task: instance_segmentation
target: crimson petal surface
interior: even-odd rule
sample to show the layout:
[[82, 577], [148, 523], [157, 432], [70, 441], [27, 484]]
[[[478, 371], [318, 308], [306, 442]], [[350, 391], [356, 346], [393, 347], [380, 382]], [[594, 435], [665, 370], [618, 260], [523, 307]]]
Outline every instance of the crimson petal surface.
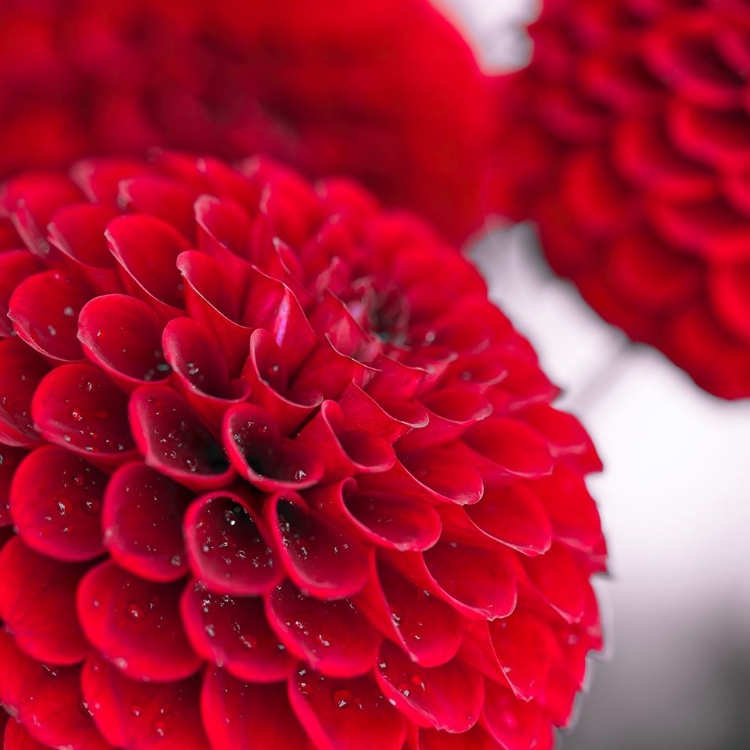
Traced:
[[[12, 715], [4, 730], [11, 746], [99, 748], [288, 748], [292, 750], [550, 749], [554, 727], [569, 724], [575, 698], [585, 683], [587, 654], [603, 646], [598, 606], [589, 578], [606, 569], [606, 543], [585, 476], [602, 465], [581, 423], [550, 406], [558, 392], [541, 371], [532, 348], [490, 302], [478, 272], [411, 214], [388, 212], [358, 186], [339, 179], [314, 185], [268, 159], [252, 159], [236, 169], [213, 159], [158, 152], [146, 163], [90, 159], [64, 175], [23, 177], [8, 184], [0, 218], [0, 267], [12, 271], [0, 291], [14, 320], [52, 326], [64, 339], [15, 334], [10, 324], [0, 330], [0, 702]], [[47, 289], [48, 297], [35, 306], [23, 289]]]

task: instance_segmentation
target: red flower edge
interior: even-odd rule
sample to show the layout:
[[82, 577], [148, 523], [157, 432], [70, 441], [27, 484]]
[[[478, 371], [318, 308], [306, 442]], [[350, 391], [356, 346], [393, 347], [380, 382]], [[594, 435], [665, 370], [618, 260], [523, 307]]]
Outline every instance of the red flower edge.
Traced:
[[731, 400], [750, 396], [750, 316], [747, 242], [749, 207], [743, 183], [748, 151], [748, 116], [744, 106], [749, 14], [741, 3], [707, 0], [690, 4], [622, 0], [606, 5], [579, 0], [573, 3], [547, 2], [540, 19], [531, 28], [535, 53], [530, 67], [498, 83], [503, 97], [504, 134], [499, 141], [498, 167], [489, 201], [516, 219], [533, 219], [538, 226], [543, 251], [555, 272], [572, 280], [588, 303], [606, 320], [622, 328], [632, 339], [654, 345], [710, 393]]

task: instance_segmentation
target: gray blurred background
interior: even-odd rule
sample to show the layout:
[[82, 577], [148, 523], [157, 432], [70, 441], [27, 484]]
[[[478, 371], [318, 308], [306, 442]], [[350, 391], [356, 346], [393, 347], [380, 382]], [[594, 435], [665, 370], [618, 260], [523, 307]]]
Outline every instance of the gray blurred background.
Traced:
[[[562, 750], [748, 750], [750, 746], [750, 402], [725, 403], [705, 394], [655, 350], [629, 344], [619, 332], [597, 319], [569, 284], [553, 278], [543, 264], [532, 227], [491, 228], [472, 245], [471, 252], [489, 282], [492, 296], [535, 345], [547, 373], [566, 391], [561, 405], [579, 416], [593, 435], [607, 469], [589, 484], [599, 504], [611, 552], [611, 578], [597, 584], [607, 623], [609, 653], [591, 666], [589, 692], [580, 699], [578, 720], [561, 742]], [[459, 21], [489, 72], [522, 65], [531, 50], [520, 27], [538, 11], [533, 0], [432, 0]]]

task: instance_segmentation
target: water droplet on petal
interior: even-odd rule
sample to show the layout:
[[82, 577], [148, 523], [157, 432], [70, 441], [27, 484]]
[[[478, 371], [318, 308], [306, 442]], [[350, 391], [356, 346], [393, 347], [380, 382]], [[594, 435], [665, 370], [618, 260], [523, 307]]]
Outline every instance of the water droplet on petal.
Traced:
[[138, 620], [143, 619], [144, 613], [141, 607], [134, 603], [128, 605], [126, 612], [129, 618], [133, 620]]
[[100, 501], [94, 498], [90, 498], [83, 501], [82, 505], [84, 512], [90, 515], [94, 515], [98, 514], [101, 508], [101, 504]]
[[345, 689], [341, 689], [336, 691], [333, 697], [334, 705], [339, 708], [344, 708], [352, 702], [352, 695], [350, 691]]

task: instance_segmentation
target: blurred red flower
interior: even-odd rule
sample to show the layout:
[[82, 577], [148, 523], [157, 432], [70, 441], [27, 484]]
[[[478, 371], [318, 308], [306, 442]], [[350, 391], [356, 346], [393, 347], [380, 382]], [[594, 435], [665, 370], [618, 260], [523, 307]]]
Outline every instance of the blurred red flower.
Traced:
[[5, 729], [5, 747], [134, 748], [351, 748], [432, 750], [457, 747], [541, 750], [553, 745], [552, 726], [565, 726], [584, 679], [586, 654], [603, 644], [590, 576], [605, 569], [606, 551], [596, 507], [583, 476], [601, 468], [595, 449], [577, 419], [550, 406], [558, 391], [540, 371], [534, 351], [487, 298], [485, 283], [467, 261], [412, 216], [384, 211], [356, 184], [333, 179], [313, 186], [269, 161], [252, 160], [236, 171], [219, 161], [159, 153], [151, 163], [101, 160], [80, 161], [68, 176], [28, 173], [9, 182], [0, 200], [0, 612], [0, 702], [12, 716]]
[[462, 239], [482, 223], [480, 192], [490, 121], [483, 92], [488, 82], [458, 31], [426, 0], [383, 0], [351, 3], [310, 0], [263, 2], [188, 0], [131, 0], [123, 4], [98, 0], [4, 0], [0, 10], [0, 174], [36, 167], [67, 167], [77, 158], [94, 155], [139, 155], [156, 145], [234, 159], [263, 151], [287, 161], [312, 176], [347, 174], [365, 183], [390, 204], [408, 206], [428, 216], [453, 239]]
[[572, 279], [591, 306], [635, 340], [655, 345], [711, 393], [730, 399], [750, 396], [750, 194], [747, 169], [750, 164], [750, 123], [747, 76], [750, 59], [750, 11], [746, 3], [732, 0], [620, 0], [604, 3], [593, 0], [547, 0], [540, 20], [531, 28], [535, 52], [531, 67], [503, 82], [505, 125], [491, 201], [513, 216], [538, 222], [543, 250], [556, 272]]

